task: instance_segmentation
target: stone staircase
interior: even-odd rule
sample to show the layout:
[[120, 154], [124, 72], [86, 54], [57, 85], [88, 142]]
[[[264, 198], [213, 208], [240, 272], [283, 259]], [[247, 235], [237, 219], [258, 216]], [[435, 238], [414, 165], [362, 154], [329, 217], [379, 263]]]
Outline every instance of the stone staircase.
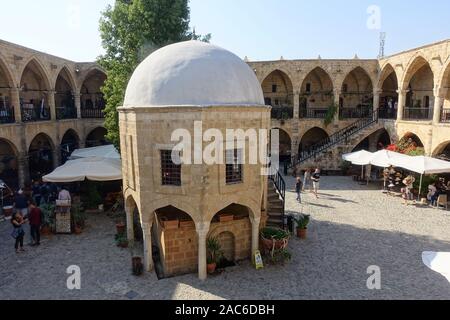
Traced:
[[354, 147], [376, 129], [382, 129], [378, 116], [378, 111], [374, 111], [371, 117], [360, 119], [347, 127], [340, 130], [331, 136], [315, 144], [306, 150], [303, 151], [294, 161], [294, 166], [307, 167], [319, 166], [330, 170], [338, 170], [341, 162], [336, 160], [343, 154], [351, 152]]
[[268, 207], [267, 211], [268, 217], [266, 225], [269, 227], [280, 228], [284, 229], [285, 225], [285, 201], [272, 180], [269, 180], [268, 185]]

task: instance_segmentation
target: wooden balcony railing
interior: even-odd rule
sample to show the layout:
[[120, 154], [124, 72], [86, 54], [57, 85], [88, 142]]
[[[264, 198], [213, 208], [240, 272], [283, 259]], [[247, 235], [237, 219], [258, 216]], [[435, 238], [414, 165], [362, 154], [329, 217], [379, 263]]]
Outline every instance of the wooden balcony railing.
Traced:
[[51, 117], [50, 108], [46, 106], [36, 106], [32, 104], [25, 104], [21, 106], [22, 121], [25, 122], [32, 122], [47, 121], [51, 119]]
[[14, 108], [13, 108], [7, 104], [2, 105], [1, 107], [0, 105], [0, 124], [7, 124], [14, 123], [15, 121], [15, 119]]
[[293, 107], [273, 107], [271, 113], [271, 118], [275, 120], [284, 120], [293, 119], [294, 110]]
[[403, 118], [405, 120], [418, 120], [416, 121], [424, 120], [424, 121], [428, 120], [432, 120], [433, 116], [433, 109], [431, 108], [408, 108], [408, 107], [404, 109]]
[[300, 111], [300, 118], [311, 119], [325, 119], [326, 115], [328, 111], [328, 108], [302, 108]]
[[103, 119], [104, 117], [104, 110], [102, 109], [82, 109], [81, 112], [81, 116], [82, 118], [95, 119]]

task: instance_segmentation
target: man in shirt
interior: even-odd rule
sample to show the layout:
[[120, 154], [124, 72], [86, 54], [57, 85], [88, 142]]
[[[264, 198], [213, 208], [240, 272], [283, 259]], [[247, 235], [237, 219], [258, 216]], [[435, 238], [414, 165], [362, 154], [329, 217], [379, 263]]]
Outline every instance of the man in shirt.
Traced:
[[319, 198], [318, 195], [318, 193], [320, 185], [320, 170], [321, 169], [317, 168], [311, 178], [312, 178], [313, 184], [313, 191], [317, 199]]
[[33, 201], [30, 205], [29, 224], [30, 222], [30, 233], [33, 241], [32, 246], [39, 246], [40, 244], [40, 228], [42, 224], [42, 211], [39, 209]]
[[71, 196], [69, 192], [65, 187], [62, 187], [58, 195], [58, 200], [62, 200], [71, 201]]

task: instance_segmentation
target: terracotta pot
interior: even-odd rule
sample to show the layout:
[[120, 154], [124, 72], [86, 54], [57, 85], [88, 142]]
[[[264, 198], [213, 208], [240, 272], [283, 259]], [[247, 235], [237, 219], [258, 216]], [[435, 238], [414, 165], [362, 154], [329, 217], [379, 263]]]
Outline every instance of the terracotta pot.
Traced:
[[306, 239], [307, 237], [307, 229], [297, 229], [297, 237], [301, 239]]
[[118, 234], [124, 234], [126, 231], [126, 225], [122, 223], [120, 223], [116, 224], [117, 235]]
[[219, 215], [219, 220], [221, 223], [226, 222], [230, 222], [234, 220], [234, 215], [229, 214]]
[[211, 263], [213, 264], [207, 264], [207, 270], [208, 274], [213, 274], [215, 272], [217, 265], [216, 263]]
[[142, 258], [140, 257], [133, 257], [132, 260], [132, 265], [133, 275], [138, 276], [142, 275], [143, 273], [143, 267]]
[[[285, 240], [275, 240], [275, 250], [279, 250], [284, 249], [287, 247], [288, 243], [288, 239], [283, 239]], [[262, 238], [263, 245], [265, 250], [267, 251], [271, 251], [273, 248], [273, 241], [272, 239], [268, 239]]]
[[79, 226], [75, 226], [74, 229], [74, 234], [78, 235], [82, 233], [82, 228]]

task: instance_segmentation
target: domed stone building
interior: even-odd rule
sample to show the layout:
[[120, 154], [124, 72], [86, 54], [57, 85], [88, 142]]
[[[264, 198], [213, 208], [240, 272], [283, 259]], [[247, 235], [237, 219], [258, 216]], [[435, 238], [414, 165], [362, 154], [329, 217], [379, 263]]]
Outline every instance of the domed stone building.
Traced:
[[[158, 257], [165, 277], [198, 271], [199, 279], [206, 279], [207, 273], [206, 242], [209, 237], [218, 238], [227, 261], [232, 262], [251, 258], [259, 246], [259, 230], [264, 223], [267, 188], [267, 177], [262, 174], [263, 164], [247, 161], [255, 154], [249, 135], [242, 141], [233, 141], [232, 148], [225, 145], [212, 163], [201, 157], [215, 139], [203, 132], [212, 132], [222, 135], [226, 141], [235, 140], [235, 136], [227, 136], [227, 129], [254, 130], [258, 132], [270, 132], [270, 107], [265, 105], [261, 87], [252, 69], [237, 56], [221, 48], [199, 41], [189, 41], [168, 46], [155, 52], [139, 65], [129, 82], [123, 107], [119, 108], [119, 117], [128, 231], [129, 238], [134, 239], [133, 214], [138, 211], [143, 233], [145, 266], [150, 271], [153, 267], [153, 256]], [[183, 141], [185, 148], [181, 152], [176, 151], [180, 132], [192, 138], [192, 142]], [[181, 156], [181, 165], [173, 154]], [[233, 161], [218, 161], [229, 158]]]

